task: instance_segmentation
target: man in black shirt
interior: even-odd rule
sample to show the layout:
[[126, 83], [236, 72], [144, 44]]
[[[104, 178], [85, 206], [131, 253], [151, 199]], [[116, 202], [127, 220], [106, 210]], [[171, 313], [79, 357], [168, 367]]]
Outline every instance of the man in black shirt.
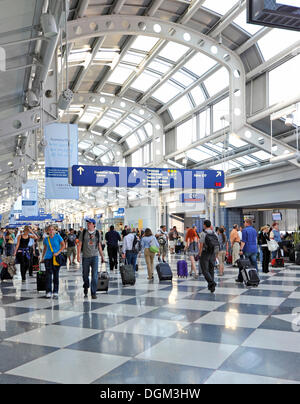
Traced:
[[117, 270], [118, 256], [117, 258], [118, 252], [118, 244], [121, 240], [120, 234], [114, 230], [114, 225], [110, 226], [110, 231], [106, 233], [105, 238], [107, 245], [109, 260], [110, 266], [110, 270], [113, 271], [115, 267]]

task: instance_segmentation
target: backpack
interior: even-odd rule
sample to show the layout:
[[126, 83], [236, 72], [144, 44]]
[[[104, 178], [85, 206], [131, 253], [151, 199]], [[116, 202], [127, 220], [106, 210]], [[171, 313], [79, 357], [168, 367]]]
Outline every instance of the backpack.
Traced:
[[210, 253], [212, 253], [217, 254], [220, 250], [220, 246], [217, 235], [214, 233], [210, 234], [206, 232], [204, 233], [206, 234], [205, 241], [206, 251]]
[[[85, 228], [82, 233], [83, 233], [82, 236], [82, 242], [81, 251], [83, 251], [83, 247], [85, 239], [85, 235], [87, 230]], [[98, 230], [96, 230], [96, 232], [97, 246], [100, 242], [100, 235]]]
[[138, 240], [137, 236], [134, 236], [133, 245], [132, 249], [134, 253], [139, 253], [141, 250], [141, 243], [139, 239]]

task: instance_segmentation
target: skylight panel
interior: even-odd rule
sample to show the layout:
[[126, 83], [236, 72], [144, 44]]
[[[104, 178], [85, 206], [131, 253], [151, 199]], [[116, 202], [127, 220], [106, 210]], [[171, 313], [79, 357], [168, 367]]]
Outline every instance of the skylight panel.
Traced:
[[300, 40], [300, 32], [290, 31], [292, 30], [277, 29], [273, 29], [257, 42], [257, 43], [262, 53], [265, 60], [267, 60], [271, 58], [294, 43]]
[[173, 118], [176, 119], [180, 117], [191, 110], [192, 108], [191, 104], [187, 96], [184, 96], [182, 97], [169, 107], [169, 110]]
[[105, 128], [109, 128], [115, 121], [114, 119], [111, 119], [107, 117], [102, 117], [97, 123], [97, 125], [101, 126]]
[[152, 95], [155, 98], [164, 103], [166, 103], [169, 101], [181, 92], [181, 89], [177, 86], [174, 84], [170, 84], [170, 80], [159, 87]]
[[270, 154], [264, 151], [257, 151], [259, 152], [252, 153], [251, 156], [253, 156], [261, 160], [269, 160], [271, 156]]
[[159, 56], [164, 58], [175, 62], [179, 60], [190, 48], [180, 44], [173, 42], [168, 42], [168, 43], [164, 48], [159, 54]]
[[213, 59], [199, 52], [184, 65], [184, 69], [185, 68], [196, 74], [196, 75], [200, 77], [218, 63]]
[[155, 74], [150, 72], [144, 71], [130, 86], [140, 91], [145, 92], [151, 88], [159, 79], [160, 78], [159, 76]]
[[153, 135], [153, 128], [152, 124], [148, 122], [149, 123], [145, 124], [144, 128], [149, 138], [150, 137]]
[[191, 94], [196, 106], [197, 106], [201, 104], [205, 101], [205, 98], [202, 89], [198, 86], [196, 87], [190, 91], [190, 95]]
[[239, 0], [207, 0], [203, 3], [203, 7], [204, 7], [213, 11], [221, 15], [223, 15], [227, 13], [237, 2]]
[[114, 132], [115, 132], [121, 136], [123, 136], [127, 134], [131, 129], [131, 128], [123, 123], [119, 124], [114, 130]]
[[210, 96], [212, 96], [228, 86], [229, 86], [229, 75], [227, 69], [223, 67], [215, 73], [206, 80], [205, 79], [204, 84]]
[[160, 39], [156, 38], [147, 36], [139, 35], [135, 40], [131, 47], [133, 49], [141, 50], [142, 51], [149, 52], [155, 45], [158, 41]]
[[136, 135], [137, 134], [133, 134], [127, 138], [126, 141], [130, 149], [131, 148], [132, 148], [138, 145], [139, 141], [138, 143], [138, 139]]
[[229, 136], [229, 141], [230, 145], [232, 145], [237, 148], [242, 147], [247, 145], [249, 144], [245, 142], [238, 137], [232, 134], [232, 135]]
[[257, 163], [257, 161], [256, 160], [251, 158], [252, 157], [240, 157], [235, 159], [236, 160], [245, 165], [248, 165]]
[[229, 115], [229, 99], [228, 97], [213, 106], [213, 131], [215, 132], [227, 126], [228, 126], [228, 118], [227, 117], [227, 121], [223, 119], [221, 119]]
[[187, 74], [182, 72], [183, 71], [178, 71], [173, 75], [171, 79], [173, 79], [185, 87], [186, 87], [193, 83], [196, 79]]
[[92, 142], [84, 141], [82, 141], [78, 143], [78, 147], [81, 149], [87, 150], [86, 149], [92, 146]]
[[139, 129], [137, 132], [138, 135], [141, 142], [145, 141], [147, 138], [147, 136], [143, 129]]
[[147, 68], [152, 69], [163, 74], [169, 71], [172, 66], [172, 64], [156, 59], [147, 66], [149, 67]]
[[145, 56], [138, 53], [136, 53], [132, 51], [128, 51], [122, 59], [122, 61], [130, 63], [137, 65], [138, 65], [144, 60]]
[[94, 119], [97, 115], [98, 114], [94, 113], [85, 112], [80, 119], [81, 124], [82, 123], [91, 124]]
[[210, 157], [208, 156], [207, 155], [207, 154], [197, 149], [193, 149], [186, 152], [187, 157], [195, 162], [201, 162], [201, 161], [206, 159]]
[[110, 82], [122, 85], [129, 77], [134, 70], [133, 68], [122, 66], [118, 66], [113, 72], [110, 77], [109, 79], [109, 83]]

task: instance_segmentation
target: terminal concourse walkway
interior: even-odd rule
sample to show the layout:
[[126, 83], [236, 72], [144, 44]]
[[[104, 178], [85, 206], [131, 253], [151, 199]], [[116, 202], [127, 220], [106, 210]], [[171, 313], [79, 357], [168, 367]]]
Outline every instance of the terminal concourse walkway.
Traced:
[[204, 279], [178, 279], [176, 273], [176, 262], [179, 256], [172, 256], [170, 260], [174, 274], [173, 282], [159, 282], [156, 274], [153, 282], [148, 281], [144, 259], [139, 259], [139, 270], [135, 287], [123, 287], [118, 271], [111, 275], [109, 295], [98, 293], [98, 300], [84, 299], [80, 267], [61, 270], [59, 300], [45, 299], [44, 293], [37, 294], [35, 278], [28, 278], [24, 285], [18, 279], [0, 284], [0, 384], [35, 383], [155, 384], [246, 383], [300, 383], [300, 319], [292, 314], [293, 310], [300, 312], [300, 267], [287, 266], [283, 269], [272, 270], [269, 274], [261, 274], [261, 283], [258, 288], [250, 289], [235, 283], [237, 268], [226, 266], [224, 278], [217, 278], [218, 285], [215, 294], [211, 294]]

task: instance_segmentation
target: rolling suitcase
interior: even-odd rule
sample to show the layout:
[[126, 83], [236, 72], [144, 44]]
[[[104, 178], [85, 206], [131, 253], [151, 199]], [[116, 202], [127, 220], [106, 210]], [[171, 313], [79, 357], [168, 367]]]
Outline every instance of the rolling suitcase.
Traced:
[[260, 281], [258, 274], [255, 268], [251, 268], [251, 264], [249, 260], [250, 259], [238, 259], [237, 262], [239, 268], [245, 285], [247, 286], [251, 286], [256, 287], [259, 285]]
[[272, 267], [278, 268], [283, 267], [284, 267], [284, 259], [282, 258], [274, 258], [276, 259], [272, 259], [271, 263]]
[[188, 266], [186, 261], [185, 260], [181, 260], [177, 262], [177, 273], [178, 277], [188, 277]]
[[172, 280], [173, 275], [170, 267], [169, 264], [165, 263], [161, 263], [157, 265], [156, 268], [158, 275], [160, 281], [168, 280]]
[[122, 263], [124, 264], [120, 265], [120, 272], [122, 280], [123, 286], [127, 285], [128, 284], [133, 286], [135, 283], [135, 271], [132, 265], [127, 265], [126, 263]]
[[1, 271], [1, 281], [7, 280], [11, 280], [14, 278], [9, 274], [8, 269], [8, 265], [4, 263], [1, 263], [2, 270]]
[[103, 271], [99, 273], [98, 274], [97, 291], [106, 291], [106, 293], [108, 293], [109, 283], [109, 276], [107, 272], [105, 271]]
[[300, 252], [297, 251], [296, 253], [295, 262], [296, 265], [300, 265]]
[[42, 271], [38, 272], [36, 277], [37, 283], [37, 291], [46, 291], [46, 273], [45, 271], [41, 272]]

